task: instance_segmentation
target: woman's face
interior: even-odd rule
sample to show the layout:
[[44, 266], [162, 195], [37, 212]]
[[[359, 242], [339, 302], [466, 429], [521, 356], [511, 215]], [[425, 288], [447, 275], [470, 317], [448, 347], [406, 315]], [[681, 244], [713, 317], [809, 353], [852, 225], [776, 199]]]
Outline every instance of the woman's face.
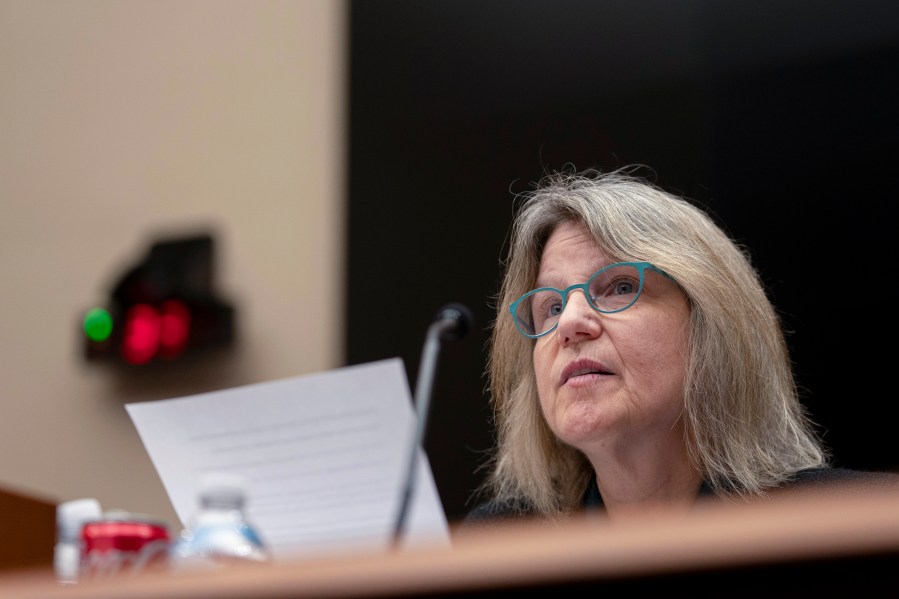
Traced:
[[[542, 412], [550, 428], [559, 438], [589, 455], [596, 451], [626, 451], [631, 446], [645, 446], [672, 433], [681, 434], [688, 331], [689, 307], [687, 299], [677, 284], [660, 273], [646, 269], [643, 292], [633, 306], [619, 313], [603, 314], [592, 309], [581, 290], [572, 291], [555, 331], [535, 341], [533, 360]], [[536, 286], [564, 289], [570, 285], [584, 283], [597, 271], [611, 262], [578, 224], [570, 223], [558, 226], [548, 239], [541, 262]]]

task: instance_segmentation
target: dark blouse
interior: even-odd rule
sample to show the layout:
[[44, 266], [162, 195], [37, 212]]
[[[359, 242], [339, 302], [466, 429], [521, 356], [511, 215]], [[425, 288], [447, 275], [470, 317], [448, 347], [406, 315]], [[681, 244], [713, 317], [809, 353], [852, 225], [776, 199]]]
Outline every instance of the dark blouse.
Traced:
[[[809, 488], [814, 485], [832, 485], [836, 483], [864, 484], [879, 487], [891, 485], [899, 488], [899, 474], [891, 472], [881, 472], [829, 467], [820, 467], [807, 469], [796, 472], [790, 480], [779, 488]], [[463, 520], [463, 524], [483, 524], [506, 519], [533, 516], [533, 511], [521, 500], [500, 501], [493, 499], [479, 504], [468, 513]], [[590, 510], [602, 509], [603, 503], [594, 477], [583, 498], [583, 508]], [[707, 483], [703, 481], [697, 497], [713, 497], [714, 493]]]

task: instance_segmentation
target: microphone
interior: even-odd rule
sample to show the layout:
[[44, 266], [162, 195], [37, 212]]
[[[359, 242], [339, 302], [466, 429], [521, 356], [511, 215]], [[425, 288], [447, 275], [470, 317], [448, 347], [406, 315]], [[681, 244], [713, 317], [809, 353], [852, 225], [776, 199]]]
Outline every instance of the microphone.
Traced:
[[415, 398], [416, 414], [416, 430], [410, 450], [399, 510], [395, 523], [393, 535], [393, 547], [398, 548], [403, 535], [410, 502], [414, 491], [418, 450], [423, 444], [428, 421], [429, 406], [437, 360], [442, 341], [458, 341], [467, 335], [473, 325], [474, 319], [470, 310], [464, 305], [457, 303], [450, 303], [439, 310], [427, 331], [416, 384]]

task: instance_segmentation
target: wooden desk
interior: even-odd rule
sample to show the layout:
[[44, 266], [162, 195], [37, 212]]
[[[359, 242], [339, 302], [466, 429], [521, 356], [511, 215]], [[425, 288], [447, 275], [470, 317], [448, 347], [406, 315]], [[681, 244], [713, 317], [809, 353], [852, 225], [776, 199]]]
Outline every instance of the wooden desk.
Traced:
[[212, 573], [149, 574], [134, 578], [82, 583], [71, 587], [57, 587], [48, 571], [21, 572], [0, 577], [0, 597], [26, 599], [247, 598], [456, 596], [487, 593], [497, 595], [520, 593], [523, 588], [560, 591], [626, 591], [642, 593], [743, 596], [857, 592], [894, 587], [899, 568], [899, 491], [798, 493], [747, 504], [701, 504], [684, 520], [647, 519], [636, 523], [611, 525], [598, 519], [578, 518], [557, 526], [524, 521], [489, 530], [453, 530], [453, 548], [423, 549], [405, 553], [361, 554], [256, 567], [232, 568]]
[[31, 567], [52, 567], [54, 546], [56, 537], [56, 502], [4, 487], [0, 489], [0, 530], [2, 537], [0, 544], [0, 571], [7, 571]]

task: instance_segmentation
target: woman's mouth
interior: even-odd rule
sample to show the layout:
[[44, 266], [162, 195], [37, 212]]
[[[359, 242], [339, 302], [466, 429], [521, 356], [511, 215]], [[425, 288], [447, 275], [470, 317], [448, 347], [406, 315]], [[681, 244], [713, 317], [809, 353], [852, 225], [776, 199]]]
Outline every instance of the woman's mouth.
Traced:
[[592, 380], [600, 376], [613, 374], [614, 373], [601, 363], [597, 361], [585, 359], [581, 359], [573, 362], [566, 366], [560, 379], [560, 384], [563, 385], [569, 382]]

